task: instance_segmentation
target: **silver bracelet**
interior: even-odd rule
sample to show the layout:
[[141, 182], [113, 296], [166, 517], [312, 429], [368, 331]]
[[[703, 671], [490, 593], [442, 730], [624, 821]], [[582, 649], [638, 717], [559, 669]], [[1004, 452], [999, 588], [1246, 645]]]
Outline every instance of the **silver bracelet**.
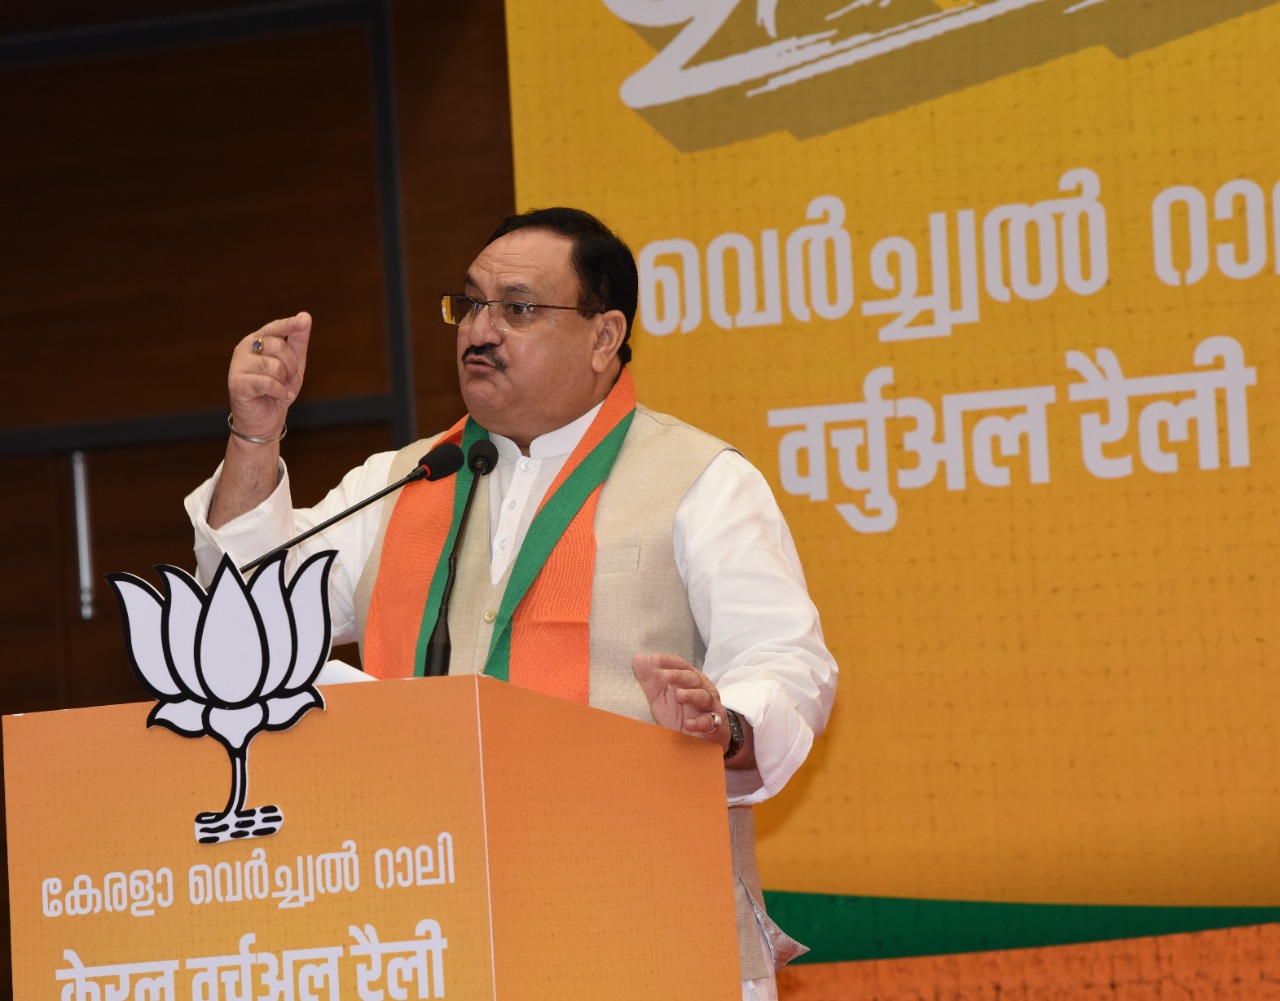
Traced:
[[233, 416], [230, 412], [227, 418], [227, 424], [230, 431], [236, 437], [254, 444], [270, 444], [279, 442], [286, 436], [288, 428], [286, 422], [283, 426], [278, 436], [272, 438], [252, 436], [241, 432], [234, 427]]

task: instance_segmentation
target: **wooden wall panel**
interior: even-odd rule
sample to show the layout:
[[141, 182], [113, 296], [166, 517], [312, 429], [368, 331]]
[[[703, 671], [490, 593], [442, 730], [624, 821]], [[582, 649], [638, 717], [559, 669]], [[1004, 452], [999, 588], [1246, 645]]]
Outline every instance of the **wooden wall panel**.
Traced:
[[57, 4], [45, 0], [6, 0], [0, 8], [0, 37], [36, 32], [47, 32], [137, 21], [143, 19], [169, 18], [196, 15], [214, 11], [278, 5], [278, 0], [58, 0]]
[[26, 456], [0, 460], [0, 511], [0, 628], [4, 665], [0, 673], [0, 705], [7, 712], [58, 707], [64, 684], [65, 649], [57, 608], [49, 597], [65, 590], [68, 566], [61, 544], [65, 536], [60, 507], [69, 484], [69, 464], [46, 456]]
[[384, 391], [387, 387], [368, 46], [363, 28], [347, 28], [116, 57], [13, 67], [0, 72], [0, 118], [11, 152], [0, 160], [0, 256], [6, 263], [0, 307], [0, 328], [22, 341], [25, 365], [0, 367], [0, 399], [6, 400], [5, 424], [18, 426], [122, 418], [223, 406], [228, 347], [267, 319], [306, 308], [317, 315], [317, 347], [327, 353], [309, 372], [309, 398]]
[[396, 74], [411, 322], [415, 340], [418, 427], [426, 434], [449, 427], [464, 411], [457, 388], [454, 330], [440, 319], [439, 296], [459, 289], [468, 266], [502, 218], [514, 212], [514, 179], [502, 0], [481, 0], [460, 4], [424, 4], [411, 0], [399, 0], [394, 7]]
[[[233, 342], [266, 320], [305, 307], [317, 317], [304, 400], [382, 393], [388, 387], [381, 224], [378, 215], [373, 79], [375, 50], [367, 26], [350, 26], [101, 57], [0, 66], [0, 131], [7, 139], [0, 175], [0, 338], [8, 357], [0, 372], [0, 430], [224, 409], [226, 365]], [[128, 669], [118, 611], [100, 574], [119, 569], [149, 577], [156, 562], [191, 566], [191, 536], [181, 498], [216, 467], [224, 445], [219, 426], [197, 440], [104, 449], [86, 453], [98, 614], [87, 622], [79, 617], [70, 462], [66, 454], [0, 456], [0, 545], [0, 713], [141, 700], [144, 695]], [[425, 435], [460, 415], [452, 332], [438, 318], [438, 295], [455, 287], [492, 227], [514, 207], [502, 0], [452, 5], [390, 0], [418, 430]], [[246, 0], [77, 0], [57, 6], [21, 0], [0, 10], [0, 44], [16, 34], [265, 4]], [[284, 449], [299, 502], [311, 503], [368, 453], [393, 446], [389, 424], [291, 430]], [[8, 981], [8, 949], [0, 946], [0, 985]], [[0, 942], [7, 943], [7, 911], [0, 915]]]

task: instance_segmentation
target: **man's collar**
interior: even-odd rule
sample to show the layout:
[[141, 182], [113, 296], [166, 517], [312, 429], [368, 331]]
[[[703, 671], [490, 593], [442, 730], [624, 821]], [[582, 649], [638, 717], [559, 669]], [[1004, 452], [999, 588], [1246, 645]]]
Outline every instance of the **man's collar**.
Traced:
[[[537, 460], [565, 457], [569, 455], [583, 437], [603, 405], [603, 401], [569, 424], [540, 436], [531, 441], [529, 449], [529, 458]], [[497, 448], [500, 458], [514, 460], [521, 457], [520, 449], [511, 439], [491, 432], [490, 437]]]

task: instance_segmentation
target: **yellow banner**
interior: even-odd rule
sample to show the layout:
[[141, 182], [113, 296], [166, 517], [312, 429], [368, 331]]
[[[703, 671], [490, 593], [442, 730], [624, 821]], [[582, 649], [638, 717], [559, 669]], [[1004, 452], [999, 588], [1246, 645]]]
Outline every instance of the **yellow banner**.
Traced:
[[1278, 755], [1280, 547], [1276, 528], [1280, 399], [1268, 383], [1280, 359], [1275, 302], [1280, 261], [1280, 139], [1274, 126], [1280, 6], [1270, 0], [1142, 4], [1120, 0], [902, 0], [789, 4], [771, 0], [518, 0], [507, 9], [519, 208], [573, 203], [598, 213], [632, 244], [642, 269], [634, 364], [641, 400], [731, 440], [769, 476], [792, 528], [843, 677], [831, 730], [793, 786], [761, 812], [761, 869], [775, 890], [935, 899], [1192, 906], [1280, 904]]

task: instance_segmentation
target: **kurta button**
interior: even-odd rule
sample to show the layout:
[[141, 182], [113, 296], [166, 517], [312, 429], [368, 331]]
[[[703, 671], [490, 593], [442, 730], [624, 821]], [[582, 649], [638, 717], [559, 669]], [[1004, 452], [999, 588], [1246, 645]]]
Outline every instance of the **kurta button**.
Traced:
[[483, 613], [482, 619], [487, 623], [492, 623], [496, 620], [497, 614], [493, 609], [486, 609]]

